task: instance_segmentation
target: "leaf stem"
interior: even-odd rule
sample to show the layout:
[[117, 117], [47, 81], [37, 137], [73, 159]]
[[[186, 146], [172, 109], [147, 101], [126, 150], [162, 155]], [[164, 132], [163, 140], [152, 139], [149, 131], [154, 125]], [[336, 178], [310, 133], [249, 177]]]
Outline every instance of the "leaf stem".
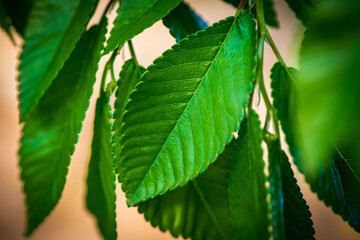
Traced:
[[136, 65], [137, 65], [138, 68], [139, 66], [139, 64], [137, 60], [133, 45], [131, 40], [129, 40], [128, 43], [129, 48], [132, 59], [134, 60]]
[[239, 4], [237, 9], [238, 11], [242, 9], [244, 6], [246, 2], [246, 0], [241, 0]]

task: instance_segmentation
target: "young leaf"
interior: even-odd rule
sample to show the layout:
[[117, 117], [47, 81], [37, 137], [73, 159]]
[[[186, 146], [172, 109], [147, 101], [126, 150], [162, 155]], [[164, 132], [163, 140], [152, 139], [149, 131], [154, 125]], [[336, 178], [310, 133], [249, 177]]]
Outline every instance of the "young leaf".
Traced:
[[20, 121], [23, 122], [39, 101], [69, 56], [81, 34], [84, 30], [93, 12], [98, 0], [39, 0], [34, 3], [33, 9], [30, 14], [24, 38], [23, 50], [20, 57], [21, 62], [19, 66], [20, 75], [19, 76], [19, 95]]
[[242, 122], [229, 164], [227, 176], [227, 181], [228, 197], [230, 217], [230, 226], [233, 239], [268, 239], [268, 220], [267, 216], [268, 212], [266, 200], [265, 180], [264, 167], [264, 162], [262, 158], [263, 153], [261, 145], [262, 139], [262, 134], [260, 126], [260, 122], [256, 113], [251, 110], [247, 119]]
[[204, 30], [181, 41], [166, 52], [153, 63], [143, 75], [140, 82], [130, 96], [123, 119], [124, 123], [121, 130], [123, 134], [122, 141], [123, 147], [120, 156], [121, 167], [125, 173], [122, 186], [127, 196], [129, 205], [133, 205], [185, 184], [207, 168], [209, 164], [215, 160], [217, 155], [222, 152], [225, 146], [232, 138], [232, 132], [238, 128], [239, 122], [244, 116], [244, 108], [248, 102], [249, 94], [252, 90], [252, 84], [255, 66], [256, 40], [255, 22], [247, 11], [242, 11], [238, 16], [225, 19]]
[[311, 218], [311, 214], [305, 200], [304, 200], [299, 187], [297, 183], [287, 157], [285, 153], [280, 148], [280, 144], [279, 140], [273, 140], [268, 142], [269, 152], [269, 177], [270, 187], [269, 187], [272, 223], [273, 232], [272, 233], [273, 239], [292, 239], [296, 240], [315, 239], [313, 225]]
[[[319, 159], [325, 159], [335, 140], [351, 132], [356, 139], [360, 139], [360, 129], [358, 125], [360, 121], [360, 111], [359, 107], [360, 97], [360, 51], [360, 25], [355, 23], [360, 22], [360, 1], [354, 0], [347, 0], [343, 2], [330, 0], [323, 1], [314, 17], [313, 26], [309, 28], [304, 39], [300, 62], [301, 69], [298, 81], [299, 90], [298, 99], [298, 111], [301, 122], [301, 134], [306, 141], [302, 142], [300, 147], [303, 152], [304, 163], [314, 170]], [[356, 149], [360, 149], [359, 144]]]
[[115, 174], [113, 168], [112, 154], [110, 138], [111, 138], [110, 111], [109, 100], [105, 92], [101, 90], [99, 99], [97, 100], [94, 127], [94, 135], [92, 143], [92, 151], [87, 180], [87, 195], [86, 199], [87, 203], [87, 207], [92, 214], [96, 217], [99, 228], [105, 240], [114, 240], [117, 238], [116, 227], [115, 198], [116, 200], [115, 189]]
[[26, 195], [27, 211], [27, 226], [26, 235], [30, 235], [56, 205], [61, 195], [64, 185], [70, 159], [70, 157], [74, 150], [74, 146], [77, 141], [79, 132], [82, 124], [92, 91], [96, 73], [106, 31], [106, 20], [102, 20], [101, 24], [92, 28], [80, 39], [71, 55], [60, 72], [39, 102], [39, 103], [29, 116], [23, 128], [23, 134], [19, 151], [21, 172], [21, 177], [24, 183], [24, 191]]
[[314, 0], [285, 0], [287, 3], [290, 9], [294, 12], [296, 17], [301, 21], [304, 26], [308, 26], [311, 18], [312, 18], [313, 14], [311, 13], [313, 12], [315, 7], [313, 1]]
[[121, 0], [120, 6], [117, 11], [117, 16], [114, 22], [114, 26], [110, 33], [110, 37], [107, 41], [107, 45], [104, 51], [104, 54], [107, 54], [113, 50], [118, 46], [124, 43], [143, 31], [147, 28], [151, 27], [154, 23], [160, 20], [179, 4], [183, 0]]
[[[273, 0], [263, 0], [264, 12], [264, 16], [266, 24], [272, 27], [277, 28], [279, 27], [279, 23], [277, 17], [276, 10], [275, 12]], [[237, 8], [241, 0], [223, 0], [228, 3], [229, 3], [235, 7]], [[256, 18], [256, 10], [254, 5], [251, 10], [251, 12]], [[248, 4], [247, 3], [244, 7], [244, 9], [248, 9], [250, 8]]]
[[[138, 66], [134, 59], [130, 59], [124, 64], [120, 73], [120, 78], [117, 82], [117, 89], [115, 95], [115, 106], [114, 117], [113, 115], [114, 121], [113, 128], [114, 132], [112, 142], [113, 140], [113, 150], [115, 167], [117, 172], [120, 172], [122, 169], [118, 167], [121, 165], [119, 161], [121, 159], [120, 154], [122, 146], [121, 143], [122, 134], [121, 129], [123, 122], [122, 118], [125, 110], [125, 106], [129, 99], [129, 95], [135, 88], [135, 86], [140, 80], [141, 75], [145, 72], [145, 68]], [[124, 173], [120, 173], [119, 177], [121, 183]]]
[[188, 5], [184, 3], [180, 3], [176, 8], [171, 11], [168, 15], [163, 18], [163, 23], [166, 27], [170, 29], [171, 34], [176, 40], [178, 42], [190, 34], [197, 32], [197, 31], [205, 29], [207, 25]]
[[[318, 195], [319, 199], [324, 201], [326, 205], [331, 206], [334, 212], [342, 216], [344, 220], [348, 220], [351, 226], [356, 227], [356, 223], [349, 217], [347, 205], [345, 198], [345, 193], [343, 184], [341, 179], [343, 178], [342, 174], [346, 174], [347, 178], [351, 178], [356, 181], [356, 176], [350, 172], [350, 174], [341, 170], [340, 166], [346, 166], [339, 154], [334, 147], [332, 153], [324, 159], [320, 159], [317, 163], [316, 171], [308, 168], [300, 154], [299, 148], [295, 140], [294, 132], [299, 132], [299, 123], [297, 117], [297, 109], [294, 101], [296, 97], [298, 90], [294, 84], [297, 74], [296, 70], [291, 68], [287, 71], [280, 63], [276, 63], [272, 69], [271, 80], [272, 78], [272, 95], [274, 100], [273, 104], [277, 111], [277, 115], [285, 135], [286, 140], [289, 146], [291, 154], [294, 158], [294, 161], [298, 168], [305, 176], [306, 181], [310, 184], [312, 190]], [[350, 192], [356, 192], [355, 189]], [[352, 210], [356, 212], [358, 210]]]
[[226, 175], [229, 161], [233, 147], [233, 140], [218, 157], [216, 161], [210, 165], [208, 169], [194, 180], [184, 186], [139, 204], [139, 212], [144, 214], [146, 220], [151, 222], [154, 227], [158, 226], [163, 231], [169, 231], [175, 238], [180, 235], [184, 238], [190, 238], [194, 240], [210, 239], [230, 239], [229, 224], [229, 214], [227, 198]]
[[[282, 178], [281, 159], [282, 155], [281, 150], [279, 138], [275, 140], [271, 140], [267, 142], [268, 148], [269, 170], [269, 181], [270, 185], [268, 190], [270, 197], [270, 205], [271, 209], [270, 213], [271, 217], [272, 237], [275, 240], [285, 240], [285, 230], [284, 207], [284, 202]], [[292, 239], [291, 237], [287, 239]]]

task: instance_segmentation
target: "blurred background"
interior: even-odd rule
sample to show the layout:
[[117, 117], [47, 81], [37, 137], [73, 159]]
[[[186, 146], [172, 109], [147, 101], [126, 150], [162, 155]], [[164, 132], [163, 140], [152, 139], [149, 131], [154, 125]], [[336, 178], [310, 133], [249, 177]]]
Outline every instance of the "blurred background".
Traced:
[[[23, 234], [25, 227], [25, 211], [24, 198], [18, 165], [17, 152], [21, 129], [19, 123], [17, 105], [17, 77], [18, 57], [20, 53], [22, 43], [20, 37], [16, 37], [16, 47], [4, 32], [0, 30], [0, 240], [11, 240], [24, 239]], [[93, 97], [91, 101], [76, 150], [72, 158], [66, 184], [60, 201], [51, 214], [30, 238], [35, 240], [85, 239], [101, 239], [95, 220], [85, 208], [85, 185], [90, 154], [95, 102], [98, 95], [99, 81], [95, 86]], [[316, 195], [312, 193], [303, 178], [293, 166], [299, 184], [311, 210], [316, 233], [316, 238], [320, 240], [331, 239], [351, 240], [360, 239], [360, 235], [352, 230], [348, 224], [317, 199]], [[173, 239], [169, 233], [163, 233], [146, 222], [142, 215], [138, 214], [137, 208], [127, 208], [124, 195], [118, 185], [117, 192], [117, 228], [119, 239], [127, 240], [154, 239], [162, 240]], [[288, 66], [297, 67], [297, 61], [298, 51], [303, 30], [301, 25], [296, 19], [283, 0], [274, 0], [280, 23], [280, 29], [270, 29], [273, 38]], [[140, 35], [134, 38], [133, 42], [140, 64], [146, 67], [158, 56], [173, 45], [175, 41], [160, 21]], [[224, 18], [235, 14], [235, 9], [219, 0], [188, 0], [187, 2], [209, 25]], [[269, 80], [270, 70], [276, 59], [270, 49], [266, 47], [265, 52], [264, 75], [268, 88], [270, 85]], [[124, 52], [118, 56], [115, 70], [117, 74], [120, 70], [124, 59], [130, 57], [126, 48]], [[107, 2], [102, 0], [92, 23], [97, 22]], [[97, 77], [99, 80], [106, 59], [102, 59]], [[261, 102], [258, 108], [264, 118], [265, 112]], [[115, 18], [114, 10], [109, 16], [110, 22]]]

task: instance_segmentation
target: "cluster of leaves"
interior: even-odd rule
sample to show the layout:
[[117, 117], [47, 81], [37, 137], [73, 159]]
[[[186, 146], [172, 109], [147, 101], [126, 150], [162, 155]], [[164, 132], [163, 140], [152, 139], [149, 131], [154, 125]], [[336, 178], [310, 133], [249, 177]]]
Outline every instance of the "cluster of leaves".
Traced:
[[[182, 0], [122, 0], [120, 4], [110, 1], [99, 23], [89, 28], [88, 24], [98, 5], [98, 0], [24, 0], [10, 1], [0, 0], [0, 25], [12, 37], [13, 27], [24, 39], [19, 68], [19, 100], [20, 118], [23, 128], [19, 152], [20, 165], [27, 207], [27, 224], [26, 235], [30, 235], [53, 209], [59, 200], [64, 187], [70, 161], [92, 93], [100, 58], [112, 52], [104, 70], [99, 95], [96, 105], [92, 150], [87, 181], [86, 205], [96, 218], [104, 239], [116, 239], [115, 182], [117, 176], [126, 195], [128, 206], [136, 206], [151, 224], [176, 236], [194, 239], [270, 239], [315, 239], [309, 208], [303, 198], [280, 140], [280, 124], [295, 163], [317, 195], [356, 230], [360, 231], [360, 143], [359, 112], [360, 68], [360, 3], [356, 0], [338, 1], [285, 0], [307, 29], [301, 50], [300, 71], [287, 67], [270, 36], [266, 26], [279, 27], [272, 0], [241, 1], [237, 0], [224, 0], [238, 8], [236, 14], [210, 26]], [[178, 43], [165, 52], [146, 69], [137, 62], [131, 39], [161, 19]], [[271, 70], [272, 105], [266, 92], [262, 75], [264, 42], [269, 43], [278, 59]], [[252, 106], [254, 90], [257, 85], [268, 110], [264, 128]], [[113, 64], [118, 52], [127, 41], [132, 57], [124, 63], [118, 78], [114, 75]], [[117, 15], [109, 39], [105, 39], [107, 28], [106, 14], [117, 5]], [[264, 140], [268, 147], [269, 175], [265, 175], [262, 145]], [[114, 111], [108, 101], [115, 91]], [[274, 126], [274, 134], [268, 132], [270, 121]], [[107, 73], [111, 73], [111, 81], [107, 84]]]

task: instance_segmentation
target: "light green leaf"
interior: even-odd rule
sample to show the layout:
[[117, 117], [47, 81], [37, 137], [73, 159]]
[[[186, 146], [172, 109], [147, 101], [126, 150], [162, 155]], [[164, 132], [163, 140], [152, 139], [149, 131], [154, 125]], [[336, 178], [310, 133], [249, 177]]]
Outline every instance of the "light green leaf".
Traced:
[[36, 0], [29, 16], [29, 21], [27, 25], [24, 40], [23, 50], [20, 57], [20, 62], [19, 69], [20, 73], [19, 78], [19, 95], [20, 121], [23, 122], [36, 105], [60, 70], [74, 48], [76, 42], [77, 42], [85, 28], [93, 12], [98, 0]]
[[[119, 79], [117, 82], [117, 89], [115, 95], [116, 99], [114, 104], [115, 108], [113, 119], [114, 118], [113, 128], [114, 132], [112, 142], [113, 140], [113, 150], [115, 167], [119, 173], [123, 168], [118, 167], [122, 164], [118, 161], [121, 160], [120, 154], [122, 146], [121, 143], [122, 134], [121, 129], [123, 122], [122, 118], [125, 111], [125, 106], [129, 99], [130, 93], [134, 90], [136, 85], [140, 80], [141, 75], [145, 72], [145, 68], [138, 66], [135, 60], [131, 59], [126, 61], [121, 70]], [[120, 173], [119, 175], [120, 183], [122, 178], [126, 173]]]
[[313, 14], [315, 7], [313, 1], [314, 0], [285, 0], [286, 1], [290, 9], [294, 12], [296, 17], [301, 21], [304, 26], [308, 26], [310, 21], [313, 16]]
[[58, 75], [39, 103], [29, 116], [23, 128], [23, 134], [19, 151], [21, 172], [21, 177], [24, 183], [24, 191], [26, 195], [27, 213], [27, 226], [26, 235], [30, 235], [51, 211], [57, 203], [63, 190], [70, 160], [70, 157], [74, 150], [74, 146], [78, 139], [78, 134], [81, 129], [82, 121], [89, 104], [89, 100], [92, 93], [96, 73], [106, 31], [106, 20], [102, 20], [101, 25], [93, 27], [80, 39], [71, 55]]
[[227, 169], [233, 146], [234, 141], [227, 145], [223, 153], [219, 155], [217, 159], [205, 172], [201, 174], [195, 179], [184, 186], [139, 204], [139, 212], [144, 214], [146, 220], [150, 222], [154, 227], [158, 227], [163, 231], [169, 231], [175, 238], [180, 235], [184, 238], [190, 238], [194, 240], [199, 240], [208, 239], [206, 240], [230, 239], [229, 218], [229, 214], [227, 198], [226, 177]]
[[115, 198], [116, 200], [115, 189], [115, 173], [113, 169], [112, 152], [110, 138], [111, 138], [110, 111], [109, 100], [105, 93], [102, 89], [96, 105], [94, 128], [94, 135], [92, 143], [92, 150], [87, 181], [87, 195], [86, 199], [87, 203], [87, 207], [92, 214], [96, 217], [99, 228], [105, 240], [114, 240], [117, 238], [116, 227]]
[[190, 34], [197, 32], [197, 31], [205, 29], [207, 25], [188, 5], [184, 3], [180, 3], [176, 8], [171, 11], [168, 15], [163, 18], [163, 23], [166, 27], [170, 29], [171, 34], [176, 40], [178, 42]]
[[104, 54], [107, 54], [113, 50], [120, 45], [131, 39], [135, 36], [143, 31], [147, 28], [151, 27], [154, 23], [160, 20], [179, 4], [183, 0], [121, 0], [121, 3], [117, 11], [117, 16], [114, 22], [114, 26], [110, 33], [110, 37], [107, 41], [107, 45], [104, 51]]
[[262, 132], [260, 126], [260, 122], [256, 113], [251, 110], [247, 119], [242, 122], [240, 128], [229, 165], [227, 177], [229, 210], [230, 212], [230, 228], [234, 239], [268, 239], [268, 210], [266, 200], [265, 180], [264, 167], [264, 162], [262, 158], [263, 152], [261, 145], [262, 139]]
[[239, 122], [244, 116], [244, 108], [248, 103], [249, 94], [253, 89], [252, 83], [254, 75], [256, 47], [256, 38], [255, 23], [248, 11], [242, 11], [236, 18], [231, 17], [221, 21], [206, 29], [179, 42], [154, 62], [143, 75], [140, 82], [130, 96], [123, 119], [124, 123], [121, 130], [123, 134], [122, 141], [123, 147], [120, 156], [121, 168], [124, 173], [122, 186], [127, 196], [129, 205], [133, 205], [185, 184], [207, 168], [223, 150], [225, 146], [232, 138], [232, 132], [238, 128]]
[[[275, 10], [273, 0], [263, 0], [264, 12], [264, 16], [266, 24], [272, 27], [278, 28], [279, 27], [279, 23], [277, 18], [277, 14]], [[222, 0], [232, 5], [236, 8], [238, 7], [241, 0]], [[256, 9], [254, 5], [251, 9], [251, 13], [256, 17]], [[250, 9], [250, 8], [249, 4], [245, 4], [244, 9]]]

